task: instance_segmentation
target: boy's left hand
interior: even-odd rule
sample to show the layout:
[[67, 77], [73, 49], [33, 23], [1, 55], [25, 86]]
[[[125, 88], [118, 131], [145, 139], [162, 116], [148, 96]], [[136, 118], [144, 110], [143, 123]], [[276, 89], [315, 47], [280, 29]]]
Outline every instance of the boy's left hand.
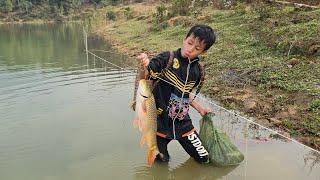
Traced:
[[196, 101], [192, 101], [191, 104], [191, 106], [197, 110], [200, 114], [202, 116], [203, 116], [208, 113], [213, 111], [209, 108], [207, 108]]
[[208, 113], [211, 112], [212, 112], [212, 110], [208, 108], [204, 107], [200, 109], [201, 110], [197, 112], [199, 112], [201, 116], [203, 116]]

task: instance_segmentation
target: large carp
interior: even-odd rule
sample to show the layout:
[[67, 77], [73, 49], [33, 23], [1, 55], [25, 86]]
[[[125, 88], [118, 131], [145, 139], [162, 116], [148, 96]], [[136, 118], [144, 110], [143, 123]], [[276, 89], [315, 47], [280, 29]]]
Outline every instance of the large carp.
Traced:
[[159, 150], [158, 150], [156, 138], [157, 124], [157, 113], [155, 101], [151, 88], [152, 81], [141, 79], [139, 82], [138, 88], [136, 94], [136, 102], [135, 106], [136, 118], [134, 121], [134, 125], [139, 128], [142, 134], [141, 138], [140, 143], [141, 146], [145, 144], [146, 142], [147, 146], [147, 163], [150, 167], [152, 165], [154, 161], [156, 156], [159, 154]]

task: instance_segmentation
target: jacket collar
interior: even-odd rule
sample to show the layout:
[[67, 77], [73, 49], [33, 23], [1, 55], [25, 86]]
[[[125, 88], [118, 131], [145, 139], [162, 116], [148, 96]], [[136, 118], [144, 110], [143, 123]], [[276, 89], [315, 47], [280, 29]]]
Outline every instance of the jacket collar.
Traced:
[[193, 58], [195, 59], [190, 60], [190, 63], [189, 60], [190, 59], [182, 57], [181, 52], [181, 48], [180, 48], [176, 50], [176, 55], [180, 60], [181, 58], [182, 62], [184, 62], [188, 63], [188, 61], [191, 65], [191, 63], [199, 61], [199, 57]]

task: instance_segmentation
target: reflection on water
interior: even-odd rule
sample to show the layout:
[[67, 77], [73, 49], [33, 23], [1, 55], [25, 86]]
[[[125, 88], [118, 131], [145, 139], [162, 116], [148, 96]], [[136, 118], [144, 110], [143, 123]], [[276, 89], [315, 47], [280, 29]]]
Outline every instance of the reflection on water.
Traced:
[[[132, 125], [133, 113], [128, 106], [132, 98], [135, 72], [129, 69], [131, 65], [128, 57], [114, 53], [110, 53], [111, 49], [109, 45], [98, 39], [89, 38], [89, 49], [96, 54], [121, 67], [126, 67], [126, 70], [116, 68], [92, 56], [87, 61], [83, 43], [82, 26], [75, 24], [66, 24], [52, 25], [0, 25], [0, 179], [28, 179], [32, 180], [55, 179], [74, 179], [78, 180], [87, 179], [103, 180], [112, 178], [123, 179], [230, 179], [238, 180], [243, 179], [253, 180], [286, 179], [298, 180], [303, 179], [319, 180], [320, 174], [319, 153], [287, 140], [268, 130], [247, 121], [242, 117], [230, 114], [217, 106], [204, 101], [207, 106], [213, 109], [216, 115], [214, 121], [215, 125], [229, 135], [231, 139], [245, 156], [245, 161], [238, 166], [220, 168], [209, 165], [201, 165], [192, 160], [176, 141], [171, 141], [168, 147], [171, 158], [170, 162], [166, 164], [156, 164], [151, 168], [147, 167], [145, 161], [145, 150], [140, 148], [139, 142], [140, 134]], [[195, 126], [198, 130], [200, 116], [192, 109], [191, 115]]]
[[225, 176], [232, 171], [232, 170], [236, 168], [236, 166], [224, 167], [216, 167], [209, 165], [202, 165], [196, 162], [191, 158], [189, 158], [189, 159], [174, 169], [171, 170], [168, 165], [169, 164], [163, 163], [155, 163], [153, 167], [150, 168], [145, 166], [137, 167], [135, 169], [135, 179], [140, 180], [159, 179], [175, 179], [179, 180], [179, 179], [183, 180], [186, 179], [194, 180], [205, 179], [212, 179], [210, 180], [220, 179]]

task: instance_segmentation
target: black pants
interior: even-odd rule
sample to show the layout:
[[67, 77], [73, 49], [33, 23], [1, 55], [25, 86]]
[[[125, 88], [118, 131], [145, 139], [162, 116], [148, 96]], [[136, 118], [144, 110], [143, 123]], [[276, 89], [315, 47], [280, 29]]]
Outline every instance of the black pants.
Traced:
[[[185, 137], [178, 139], [178, 141], [182, 146], [186, 152], [198, 162], [201, 163], [209, 163], [209, 156], [208, 152], [204, 147], [196, 131]], [[167, 148], [168, 143], [172, 140], [168, 139], [157, 136], [157, 142], [158, 148], [161, 154], [159, 154], [156, 158], [157, 161], [164, 162], [168, 162], [170, 157]]]

